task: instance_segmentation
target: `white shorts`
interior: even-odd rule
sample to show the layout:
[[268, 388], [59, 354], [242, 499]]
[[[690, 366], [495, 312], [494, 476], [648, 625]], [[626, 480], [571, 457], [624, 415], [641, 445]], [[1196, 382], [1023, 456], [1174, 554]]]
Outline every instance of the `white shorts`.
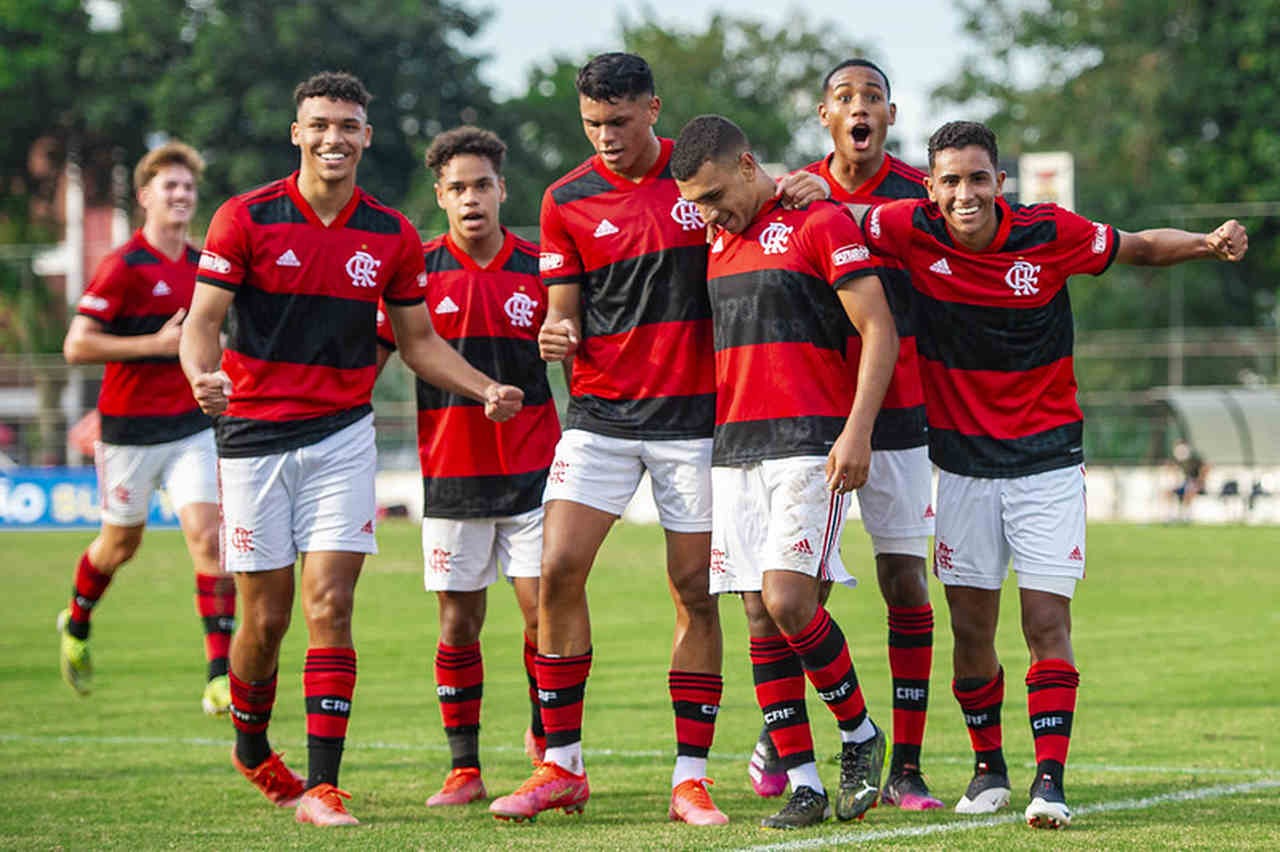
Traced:
[[316, 443], [280, 453], [254, 457], [219, 459], [219, 473], [222, 501], [222, 557], [225, 570], [233, 572], [265, 571], [293, 565], [299, 553], [322, 551], [376, 553], [374, 480], [376, 459], [372, 413]]
[[928, 537], [934, 533], [934, 509], [932, 503], [932, 465], [924, 446], [900, 450], [878, 450], [872, 452], [868, 480], [857, 492], [861, 521], [871, 539], [875, 555], [898, 554], [925, 558], [928, 554]]
[[576, 429], [564, 431], [559, 441], [544, 493], [544, 501], [565, 500], [579, 503], [620, 517], [635, 493], [645, 470], [650, 474], [653, 494], [661, 527], [677, 533], [704, 533], [712, 528], [710, 467], [712, 439], [660, 440], [623, 439]]
[[213, 429], [209, 428], [175, 441], [151, 445], [120, 445], [96, 442], [95, 458], [100, 498], [102, 522], [118, 526], [137, 526], [146, 523], [153, 494], [161, 486], [175, 514], [189, 503], [218, 503], [217, 456]]
[[946, 585], [996, 590], [1002, 586], [1011, 560], [1021, 588], [1049, 592], [1071, 598], [1077, 582], [1085, 576], [1086, 499], [1084, 467], [1079, 465], [1016, 478], [996, 479], [974, 478], [941, 472], [939, 481], [934, 573]]
[[854, 586], [856, 582], [845, 570], [838, 545], [847, 512], [847, 495], [831, 492], [826, 485], [825, 455], [766, 460], [745, 466], [713, 467], [714, 516], [710, 574], [710, 593], [761, 591], [763, 571], [778, 570], [793, 571]]
[[509, 580], [519, 577], [540, 577], [543, 509], [539, 508], [514, 516], [487, 518], [457, 519], [424, 517], [422, 527], [424, 563], [424, 588], [428, 591], [474, 591], [486, 588], [497, 581], [500, 567]]

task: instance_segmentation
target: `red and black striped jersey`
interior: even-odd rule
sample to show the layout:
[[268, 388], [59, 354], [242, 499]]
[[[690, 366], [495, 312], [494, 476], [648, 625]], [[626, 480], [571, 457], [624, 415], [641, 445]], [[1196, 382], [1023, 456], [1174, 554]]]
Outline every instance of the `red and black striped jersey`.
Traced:
[[739, 235], [718, 231], [709, 254], [708, 282], [714, 328], [716, 400], [713, 465], [742, 465], [768, 459], [807, 455], [826, 455], [845, 425], [854, 399], [854, 383], [846, 362], [846, 349], [852, 325], [835, 290], [856, 277], [876, 274], [877, 267], [848, 209], [830, 202], [816, 202], [804, 210], [787, 210], [771, 201]]
[[1066, 281], [1074, 273], [1101, 274], [1110, 266], [1118, 248], [1118, 233], [1108, 225], [1096, 223], [1053, 204], [1011, 205], [997, 196], [998, 231], [987, 250], [973, 252], [954, 244], [938, 206], [928, 201], [895, 201], [872, 209], [863, 227], [873, 248], [904, 260], [911, 275], [920, 322], [918, 341], [926, 398], [931, 458], [940, 468], [961, 475], [989, 478], [1022, 476], [1082, 463], [1083, 416], [1077, 402], [1073, 360], [1073, 322]]
[[541, 271], [546, 285], [580, 284], [582, 337], [573, 361], [566, 427], [631, 439], [678, 439], [710, 437], [714, 419], [714, 376], [710, 311], [707, 299], [705, 226], [694, 205], [682, 199], [668, 168], [673, 141], [660, 138], [661, 154], [649, 173], [636, 183], [612, 173], [596, 155], [547, 188], [541, 208]]
[[[436, 332], [476, 367], [498, 381], [524, 390], [524, 408], [513, 418], [500, 424], [485, 418], [483, 404], [416, 380], [418, 444], [424, 487], [424, 516], [448, 518], [506, 517], [538, 508], [561, 430], [544, 363], [538, 354], [537, 335], [547, 313], [546, 290], [539, 277], [537, 245], [504, 230], [505, 240], [502, 249], [487, 266], [481, 267], [446, 234], [425, 244], [426, 303]], [[387, 321], [379, 327], [379, 341], [394, 349], [394, 336]]]
[[234, 291], [221, 366], [234, 383], [229, 407], [216, 421], [219, 452], [224, 457], [263, 455], [314, 443], [368, 414], [376, 371], [376, 314], [379, 297], [396, 304], [420, 304], [425, 286], [421, 241], [408, 219], [357, 187], [347, 205], [329, 225], [323, 225], [301, 194], [296, 174], [226, 201], [214, 215], [200, 262], [199, 282]]
[[[194, 288], [199, 251], [188, 245], [180, 258], [174, 261], [148, 242], [140, 229], [127, 242], [104, 257], [78, 304], [77, 313], [102, 323], [105, 333], [124, 336], [153, 335], [180, 309], [189, 308]], [[149, 445], [178, 440], [209, 427], [212, 421], [200, 411], [176, 356], [107, 362], [98, 401], [103, 442], [127, 445]]]
[[[876, 255], [889, 304], [893, 312], [900, 343], [898, 360], [873, 431], [872, 448], [878, 450], [902, 449], [923, 446], [927, 443], [927, 425], [918, 359], [915, 326], [912, 309], [912, 289], [908, 272], [895, 257]], [[831, 155], [807, 166], [805, 170], [820, 175], [830, 185], [832, 201], [873, 205], [896, 199], [927, 197], [923, 172], [886, 153], [881, 168], [853, 192], [848, 192], [830, 172]], [[861, 343], [855, 333], [850, 342], [850, 367], [854, 372], [855, 385]]]

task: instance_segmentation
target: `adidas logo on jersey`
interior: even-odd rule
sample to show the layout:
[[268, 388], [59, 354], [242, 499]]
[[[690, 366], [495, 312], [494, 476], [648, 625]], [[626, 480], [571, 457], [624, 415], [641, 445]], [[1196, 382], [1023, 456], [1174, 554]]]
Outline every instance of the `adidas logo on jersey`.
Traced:
[[152, 295], [157, 297], [170, 295], [172, 291], [168, 284], [165, 281], [161, 280], [152, 288]]
[[951, 275], [952, 272], [945, 257], [932, 264], [929, 268], [930, 271], [940, 275]]
[[287, 249], [284, 253], [279, 256], [276, 261], [276, 266], [293, 267], [300, 267], [301, 264], [292, 249]]
[[923, 516], [924, 519], [931, 519], [935, 517], [935, 513], [933, 508], [931, 504], [927, 505], [927, 506]]
[[436, 306], [434, 310], [435, 314], [442, 314], [455, 313], [460, 311], [459, 307], [449, 296], [445, 296]]
[[724, 248], [722, 235], [717, 237], [710, 250], [711, 253], [718, 253], [722, 252]]
[[1084, 561], [1084, 556], [1079, 546], [1075, 546], [1067, 558], [1071, 561]]
[[373, 535], [374, 533], [374, 527], [372, 519], [365, 522], [361, 529], [361, 533]]
[[801, 539], [791, 546], [790, 551], [799, 554], [809, 556], [813, 555], [813, 551], [811, 546], [807, 539]]
[[620, 229], [607, 219], [602, 219], [592, 235], [597, 238], [619, 233]]

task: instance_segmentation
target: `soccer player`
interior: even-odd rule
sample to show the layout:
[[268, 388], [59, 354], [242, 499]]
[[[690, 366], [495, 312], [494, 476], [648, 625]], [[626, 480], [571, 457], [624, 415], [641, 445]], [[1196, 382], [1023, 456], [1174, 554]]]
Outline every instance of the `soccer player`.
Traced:
[[[842, 741], [842, 772], [835, 812], [842, 821], [862, 817], [878, 798], [886, 738], [869, 716], [844, 636], [819, 599], [820, 580], [850, 581], [837, 548], [845, 514], [845, 494], [865, 483], [871, 462], [871, 434], [896, 358], [898, 343], [892, 315], [862, 235], [845, 209], [823, 201], [803, 210], [784, 210], [774, 197], [774, 181], [759, 166], [741, 129], [723, 116], [705, 115], [688, 122], [675, 143], [670, 166], [681, 193], [716, 230], [707, 272], [714, 330], [717, 399], [713, 457], [712, 592], [741, 592], [746, 607], [756, 693], [770, 735], [794, 790], [789, 802], [761, 825], [786, 829], [817, 824], [829, 815], [829, 799], [816, 770], [811, 732], [803, 705], [806, 674], [837, 721]], [[847, 340], [855, 327], [863, 343], [855, 378], [846, 364]]]
[[[426, 154], [426, 164], [435, 174], [436, 203], [448, 214], [448, 231], [425, 245], [427, 306], [437, 333], [479, 369], [524, 391], [524, 406], [515, 418], [500, 424], [487, 421], [473, 401], [417, 381], [418, 441], [424, 481], [423, 543], [425, 588], [438, 596], [440, 633], [435, 658], [435, 682], [453, 765], [441, 789], [427, 800], [427, 806], [468, 804], [487, 795], [480, 771], [479, 735], [483, 674], [480, 634], [486, 615], [487, 588], [503, 573], [512, 585], [524, 622], [524, 658], [532, 713], [525, 746], [533, 760], [540, 760], [545, 746], [535, 683], [538, 589], [542, 536], [542, 496], [560, 428], [544, 363], [538, 353], [537, 334], [547, 313], [547, 294], [538, 272], [538, 247], [502, 227], [498, 211], [507, 194], [501, 170], [507, 146], [493, 132], [464, 125], [436, 136]], [[386, 353], [395, 341], [380, 333]]]
[[229, 709], [228, 649], [236, 615], [234, 584], [219, 562], [216, 452], [211, 422], [199, 409], [177, 360], [179, 342], [194, 289], [199, 252], [188, 243], [188, 229], [197, 204], [197, 185], [204, 163], [191, 146], [173, 140], [150, 151], [138, 163], [133, 174], [136, 196], [145, 218], [141, 229], [104, 259], [79, 303], [64, 342], [64, 355], [70, 364], [102, 363], [106, 365], [98, 403], [102, 436], [94, 451], [101, 495], [102, 521], [99, 534], [78, 560], [70, 605], [59, 616], [61, 671], [65, 681], [81, 696], [91, 691], [93, 671], [88, 641], [92, 613], [121, 566], [132, 558], [140, 546], [154, 489], [163, 487], [179, 521], [195, 571], [196, 608], [203, 622], [208, 670], [201, 704], [207, 714], [222, 714]]
[[1071, 822], [1063, 782], [1079, 680], [1071, 640], [1070, 601], [1085, 569], [1085, 483], [1081, 418], [1072, 363], [1073, 324], [1066, 284], [1071, 274], [1102, 274], [1112, 263], [1163, 266], [1206, 257], [1237, 262], [1247, 252], [1247, 232], [1234, 219], [1205, 234], [1165, 228], [1126, 233], [1050, 204], [1016, 205], [1004, 201], [995, 134], [978, 122], [952, 122], [939, 127], [929, 141], [928, 200], [896, 200], [871, 209], [864, 228], [873, 250], [900, 258], [911, 276], [920, 324], [917, 329], [928, 416], [930, 457], [940, 469], [934, 570], [945, 587], [955, 642], [953, 690], [964, 714], [975, 756], [975, 774], [955, 809], [962, 813], [990, 813], [1009, 803], [1010, 786], [1000, 733], [1005, 676], [994, 643], [1002, 585], [1011, 559], [1018, 577], [1022, 629], [1031, 658], [1025, 686], [1037, 765], [1024, 818], [1035, 828], [1059, 828]]
[[[931, 794], [921, 774], [920, 760], [927, 710], [933, 646], [933, 612], [929, 597], [926, 563], [930, 535], [933, 531], [932, 466], [928, 458], [925, 413], [910, 309], [911, 283], [901, 264], [891, 257], [877, 257], [899, 334], [899, 352], [892, 379], [873, 431], [871, 466], [867, 481], [857, 492], [863, 526], [871, 536], [879, 588], [888, 610], [888, 654], [892, 681], [893, 751], [882, 800], [908, 810], [938, 809], [944, 804]], [[924, 174], [886, 152], [885, 139], [896, 114], [886, 74], [866, 59], [849, 59], [836, 66], [825, 78], [818, 117], [833, 139], [834, 152], [805, 168], [827, 180], [835, 201], [869, 204], [900, 198], [925, 198]], [[761, 795], [777, 795], [785, 787], [785, 775], [779, 772], [766, 735], [762, 733], [748, 768], [754, 790]], [[858, 337], [851, 338], [851, 367], [857, 369]]]
[[706, 792], [706, 763], [722, 692], [722, 639], [717, 605], [708, 588], [711, 512], [709, 476], [714, 390], [710, 313], [705, 287], [705, 227], [694, 206], [681, 199], [668, 168], [672, 142], [653, 133], [661, 105], [648, 64], [636, 55], [610, 52], [593, 58], [580, 69], [576, 83], [584, 130], [596, 154], [549, 187], [543, 198], [541, 217], [541, 272], [549, 291], [548, 316], [538, 335], [542, 358], [555, 363], [573, 358], [566, 430], [557, 447], [547, 484], [536, 665], [546, 743], [545, 757], [525, 784], [490, 805], [497, 818], [523, 820], [553, 807], [579, 813], [590, 794], [580, 746], [584, 693], [593, 655], [585, 583], [599, 547], [648, 470], [666, 539], [669, 588], [676, 614], [669, 683], [678, 745], [669, 818], [701, 825], [728, 822]]
[[[365, 114], [370, 95], [357, 77], [324, 71], [297, 86], [291, 140], [301, 153], [299, 171], [223, 203], [210, 224], [195, 293], [180, 350], [184, 370], [204, 412], [219, 416], [216, 423], [224, 522], [223, 555], [228, 570], [234, 572], [244, 614], [231, 646], [232, 718], [237, 732], [231, 761], [273, 804], [296, 807], [297, 821], [327, 826], [355, 824], [337, 782], [357, 672], [351, 625], [355, 587], [366, 553], [374, 553], [374, 437], [370, 397], [376, 371], [376, 314], [379, 297], [384, 297], [403, 361], [421, 377], [447, 391], [478, 400], [493, 420], [508, 420], [520, 407], [521, 390], [494, 382], [469, 364], [433, 331], [422, 304], [425, 279], [421, 241], [408, 219], [358, 188], [355, 169], [373, 136]], [[280, 644], [290, 621], [295, 587], [294, 563], [301, 552], [301, 603], [310, 639], [304, 667], [309, 772], [305, 780], [291, 771], [268, 744], [267, 729], [275, 699]], [[219, 345], [219, 330], [230, 313], [226, 352]]]

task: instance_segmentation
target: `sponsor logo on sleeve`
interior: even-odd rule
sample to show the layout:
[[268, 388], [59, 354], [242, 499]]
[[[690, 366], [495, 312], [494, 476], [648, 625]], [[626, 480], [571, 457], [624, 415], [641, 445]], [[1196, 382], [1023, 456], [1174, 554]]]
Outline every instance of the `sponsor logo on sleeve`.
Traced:
[[206, 250], [201, 253], [199, 268], [208, 271], [219, 274], [230, 274], [232, 267], [230, 261], [211, 251]]
[[838, 267], [856, 262], [861, 262], [869, 260], [870, 254], [866, 246], [859, 244], [850, 244], [841, 247], [835, 250], [832, 255], [832, 261], [834, 266]]
[[868, 222], [868, 231], [872, 237], [877, 238], [881, 237], [880, 212], [880, 207], [875, 207], [871, 212]]
[[541, 252], [539, 260], [540, 273], [547, 273], [559, 269], [565, 265], [565, 257], [563, 254], [551, 252]]
[[1106, 225], [1099, 223], [1094, 223], [1094, 234], [1091, 249], [1094, 254], [1101, 254], [1105, 252], [1107, 241], [1107, 233], [1108, 229]]
[[109, 301], [103, 297], [90, 293], [85, 293], [79, 301], [79, 305], [82, 309], [97, 311], [106, 311], [110, 306]]

